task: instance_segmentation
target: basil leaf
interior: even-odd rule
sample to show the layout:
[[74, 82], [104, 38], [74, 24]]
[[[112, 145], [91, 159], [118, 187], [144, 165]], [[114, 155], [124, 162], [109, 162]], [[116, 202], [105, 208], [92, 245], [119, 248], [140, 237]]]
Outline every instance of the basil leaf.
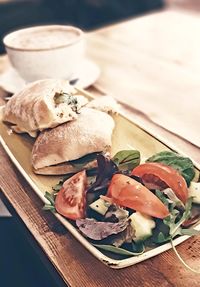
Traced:
[[140, 152], [136, 150], [124, 150], [117, 152], [112, 159], [112, 160], [119, 168], [120, 169], [126, 169], [130, 170], [139, 165], [140, 161]]
[[128, 256], [133, 256], [142, 255], [140, 254], [144, 253], [144, 248], [143, 246], [143, 250], [139, 252], [133, 252], [123, 248], [116, 247], [112, 245], [95, 244], [92, 244], [96, 247], [105, 251], [108, 251], [116, 254]]
[[167, 165], [170, 166], [179, 172], [185, 179], [188, 186], [190, 185], [190, 183], [194, 177], [195, 175], [195, 171], [194, 166], [191, 160], [191, 159], [182, 156], [174, 152], [168, 151], [164, 151], [159, 153], [158, 153], [147, 159], [147, 162], [159, 162]]

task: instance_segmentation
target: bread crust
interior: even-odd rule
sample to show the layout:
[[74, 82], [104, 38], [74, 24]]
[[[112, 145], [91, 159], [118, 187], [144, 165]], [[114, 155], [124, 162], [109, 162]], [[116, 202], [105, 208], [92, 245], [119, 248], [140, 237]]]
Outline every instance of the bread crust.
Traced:
[[111, 148], [112, 138], [112, 133], [115, 125], [113, 118], [109, 115], [103, 112], [88, 108], [82, 108], [79, 116], [76, 120], [60, 125], [53, 129], [46, 130], [40, 133], [33, 146], [32, 155], [32, 164], [35, 170], [37, 170], [45, 167], [54, 166], [61, 163], [78, 159], [90, 153], [97, 152], [109, 152]]
[[69, 85], [68, 81], [64, 80], [47, 79], [45, 80], [40, 80], [33, 83], [29, 84], [21, 91], [12, 96], [6, 105], [3, 112], [3, 120], [13, 124], [13, 130], [20, 133], [27, 132], [32, 136], [37, 134], [37, 131], [41, 131], [48, 128], [53, 128], [62, 123], [76, 119], [78, 115], [77, 111], [89, 101], [85, 97], [80, 95], [76, 95], [77, 101], [76, 110], [73, 110], [74, 106], [68, 102], [56, 104], [55, 101], [55, 95], [63, 92], [67, 92], [69, 94], [74, 94], [75, 92], [74, 88]]

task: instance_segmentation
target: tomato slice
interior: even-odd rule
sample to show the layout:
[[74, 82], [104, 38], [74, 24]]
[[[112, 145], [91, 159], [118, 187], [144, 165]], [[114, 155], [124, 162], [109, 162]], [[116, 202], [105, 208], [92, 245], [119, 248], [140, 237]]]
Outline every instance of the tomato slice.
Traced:
[[111, 182], [108, 189], [107, 196], [112, 198], [112, 201], [118, 205], [130, 208], [148, 215], [158, 218], [162, 219], [169, 215], [169, 212], [167, 208], [153, 193], [140, 183], [133, 179], [125, 175], [121, 174], [115, 174], [112, 178]]
[[186, 203], [188, 196], [188, 191], [186, 182], [184, 178], [180, 175], [178, 171], [169, 166], [165, 165], [161, 163], [146, 163], [140, 165], [133, 169], [132, 174], [132, 175], [139, 176], [143, 181], [145, 185], [145, 186], [149, 187], [150, 183], [153, 189], [154, 184], [156, 188], [164, 189], [166, 187], [170, 187], [174, 192], [179, 199], [184, 203]]
[[55, 200], [55, 208], [57, 212], [66, 217], [73, 220], [79, 219], [85, 217], [86, 203], [86, 196], [87, 180], [86, 171], [84, 170], [74, 175], [64, 182], [64, 183], [61, 189], [58, 193]]

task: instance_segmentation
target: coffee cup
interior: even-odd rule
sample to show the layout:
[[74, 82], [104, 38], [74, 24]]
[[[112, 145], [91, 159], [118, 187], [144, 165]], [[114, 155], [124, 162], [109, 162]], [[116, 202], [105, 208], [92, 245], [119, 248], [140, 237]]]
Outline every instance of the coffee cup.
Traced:
[[21, 29], [10, 33], [4, 37], [3, 41], [10, 61], [12, 65], [26, 82], [30, 82], [47, 78], [56, 78], [71, 79], [72, 75], [74, 74], [84, 58], [85, 50], [85, 45], [84, 34], [82, 30], [76, 27], [61, 25], [44, 25]]

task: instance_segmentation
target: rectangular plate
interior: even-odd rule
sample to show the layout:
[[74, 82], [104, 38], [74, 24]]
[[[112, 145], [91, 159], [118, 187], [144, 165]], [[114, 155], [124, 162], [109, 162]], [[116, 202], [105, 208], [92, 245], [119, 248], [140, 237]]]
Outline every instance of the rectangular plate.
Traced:
[[[0, 141], [5, 150], [13, 162], [34, 190], [44, 203], [49, 203], [47, 199], [44, 197], [45, 191], [52, 192], [52, 187], [60, 180], [61, 176], [47, 176], [37, 175], [33, 173], [31, 165], [31, 151], [34, 140], [26, 135], [20, 135], [13, 133], [9, 134], [9, 129], [6, 125], [2, 123], [2, 117], [0, 117]], [[129, 119], [125, 115], [119, 114], [114, 117], [116, 125], [113, 135], [113, 139], [112, 154], [115, 154], [119, 150], [132, 148], [137, 149], [141, 152], [142, 157], [146, 158], [154, 154], [163, 150], [171, 150], [166, 145], [136, 125]], [[102, 262], [112, 268], [118, 269], [133, 265], [159, 254], [171, 248], [171, 244], [167, 243], [144, 253], [144, 254], [120, 260], [113, 259], [104, 254], [96, 248], [85, 238], [78, 231], [67, 219], [56, 213], [55, 215], [60, 222], [66, 227], [81, 244], [97, 258]], [[182, 236], [174, 240], [174, 244], [177, 245], [189, 238], [189, 236]], [[79, 95], [81, 93], [91, 99], [93, 97], [85, 91], [79, 90]], [[200, 224], [196, 227], [196, 229], [200, 230]]]

